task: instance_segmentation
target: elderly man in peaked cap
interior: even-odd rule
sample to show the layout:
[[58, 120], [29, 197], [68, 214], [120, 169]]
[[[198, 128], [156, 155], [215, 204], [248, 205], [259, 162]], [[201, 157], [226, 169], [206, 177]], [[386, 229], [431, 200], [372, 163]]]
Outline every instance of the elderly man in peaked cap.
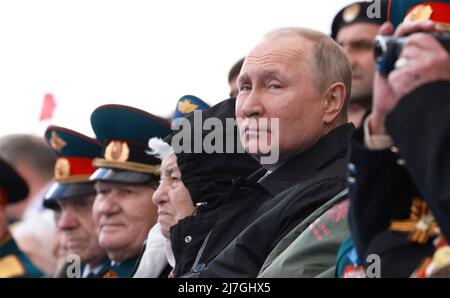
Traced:
[[[158, 185], [160, 161], [146, 153], [148, 139], [155, 137], [164, 137], [170, 132], [168, 123], [163, 119], [141, 110], [131, 107], [120, 105], [104, 105], [96, 109], [91, 116], [91, 124], [97, 138], [102, 144], [102, 157], [94, 160], [93, 164], [97, 169], [90, 178], [95, 184], [97, 193], [93, 208], [93, 214], [100, 245], [106, 252], [111, 261], [111, 268], [104, 277], [131, 277], [138, 260], [139, 254], [149, 231], [157, 222], [157, 208], [152, 202], [152, 196]], [[165, 242], [161, 233], [156, 233], [152, 245], [158, 244], [159, 262], [155, 265], [155, 269], [160, 275], [168, 267], [165, 258]]]
[[79, 272], [69, 272], [68, 267], [74, 260], [66, 259], [61, 269], [56, 273], [54, 277], [93, 277], [102, 276], [109, 264], [105, 251], [100, 247], [92, 216], [92, 208], [96, 193], [93, 182], [88, 179], [95, 170], [92, 165], [93, 159], [100, 156], [101, 148], [100, 142], [72, 130], [56, 126], [49, 126], [44, 134], [48, 143], [53, 149], [57, 157], [55, 168], [55, 182], [45, 196], [44, 206], [55, 211], [57, 226], [61, 237], [60, 242], [67, 250], [68, 254], [79, 257], [81, 267]]

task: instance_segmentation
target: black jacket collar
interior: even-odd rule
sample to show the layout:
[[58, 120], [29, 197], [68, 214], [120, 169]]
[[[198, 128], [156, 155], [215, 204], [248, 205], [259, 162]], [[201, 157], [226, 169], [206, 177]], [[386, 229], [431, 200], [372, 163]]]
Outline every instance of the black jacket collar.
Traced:
[[248, 179], [260, 179], [259, 184], [270, 193], [274, 196], [302, 181], [316, 171], [319, 170], [340, 156], [344, 157], [347, 153], [349, 135], [354, 129], [353, 123], [346, 123], [334, 129], [320, 139], [311, 147], [307, 150], [295, 156], [288, 160], [281, 166], [272, 173], [261, 179], [267, 171], [263, 169], [258, 170]]

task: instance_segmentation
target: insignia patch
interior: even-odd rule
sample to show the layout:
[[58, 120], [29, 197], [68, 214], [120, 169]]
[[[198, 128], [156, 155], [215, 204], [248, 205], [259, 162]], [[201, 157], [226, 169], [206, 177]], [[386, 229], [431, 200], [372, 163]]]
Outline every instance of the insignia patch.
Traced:
[[127, 143], [118, 141], [111, 141], [106, 148], [104, 156], [106, 160], [113, 161], [124, 162], [128, 160], [130, 151], [128, 146]]
[[361, 266], [353, 265], [349, 265], [344, 268], [343, 275], [342, 277], [345, 278], [365, 278], [366, 276], [364, 268]]
[[54, 175], [55, 173], [55, 179], [58, 180], [64, 180], [70, 177], [70, 164], [68, 160], [64, 158], [59, 158], [56, 163], [55, 168]]
[[326, 219], [331, 220], [336, 223], [337, 223], [344, 219], [347, 219], [349, 204], [349, 200], [347, 199], [331, 207], [325, 214]]
[[25, 270], [22, 264], [17, 256], [13, 255], [8, 255], [0, 259], [0, 278], [6, 278], [22, 276], [25, 274]]
[[355, 4], [350, 6], [345, 9], [342, 14], [342, 19], [347, 23], [349, 23], [356, 19], [356, 18], [359, 14], [361, 10], [361, 8], [359, 4], [357, 3]]
[[404, 21], [408, 21], [426, 20], [430, 19], [431, 15], [432, 15], [433, 11], [432, 7], [429, 5], [418, 5], [413, 9], [405, 16]]
[[55, 151], [59, 152], [68, 144], [54, 131], [52, 131], [51, 134], [50, 142], [51, 146]]
[[330, 233], [328, 226], [320, 221], [320, 217], [316, 219], [308, 228], [313, 234], [316, 238], [316, 239], [320, 241], [327, 237]]
[[409, 238], [412, 242], [416, 242], [421, 244], [425, 244], [431, 236], [437, 236], [440, 231], [438, 226], [432, 214], [428, 207], [426, 202], [417, 197], [413, 199], [411, 209], [410, 218], [405, 220], [394, 220], [391, 222], [390, 229], [391, 231], [402, 232], [409, 232]]
[[182, 113], [184, 114], [188, 114], [194, 111], [198, 108], [198, 105], [197, 105], [193, 103], [188, 99], [187, 99], [183, 101], [178, 103], [178, 110]]

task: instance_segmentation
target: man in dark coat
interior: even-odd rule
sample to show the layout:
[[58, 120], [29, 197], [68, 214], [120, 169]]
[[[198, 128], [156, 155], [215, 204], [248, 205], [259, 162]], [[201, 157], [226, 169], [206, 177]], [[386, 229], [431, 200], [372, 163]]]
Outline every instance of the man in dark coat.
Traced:
[[[281, 239], [300, 222], [346, 187], [346, 159], [347, 137], [353, 128], [353, 124], [347, 124], [346, 104], [349, 96], [351, 76], [350, 64], [341, 48], [328, 36], [312, 30], [301, 28], [283, 28], [270, 33], [246, 58], [238, 80], [239, 94], [237, 98], [236, 111], [242, 142], [246, 151], [258, 159], [266, 171], [254, 175], [256, 183], [246, 179], [234, 188], [242, 187], [241, 193], [247, 191], [247, 196], [243, 195], [228, 206], [228, 213], [217, 221], [212, 230], [218, 240], [220, 234], [229, 237], [226, 225], [232, 230], [234, 225], [233, 218], [225, 218], [229, 214], [236, 214], [236, 218], [247, 222], [247, 228], [237, 236], [225, 250], [209, 263], [200, 261], [194, 271], [200, 272], [199, 277], [256, 277], [266, 257]], [[238, 212], [230, 212], [233, 206], [243, 206]], [[215, 245], [211, 234], [208, 244]], [[257, 196], [250, 192], [258, 190]], [[278, 157], [273, 163], [273, 156]]]
[[[362, 265], [367, 268], [374, 263], [369, 260], [371, 255], [379, 258], [378, 277], [393, 277], [426, 276], [424, 269], [437, 249], [442, 248], [450, 235], [450, 190], [448, 182], [450, 171], [448, 165], [450, 161], [449, 125], [450, 69], [450, 55], [432, 35], [414, 32], [419, 31], [426, 32], [441, 31], [440, 25], [429, 20], [419, 20], [404, 23], [397, 28], [395, 36], [409, 35], [394, 69], [388, 76], [376, 75], [373, 107], [372, 112], [364, 122], [364, 128], [354, 133], [351, 140], [351, 162], [352, 174], [355, 184], [352, 188], [350, 216], [350, 225], [355, 248]], [[427, 9], [433, 9], [436, 13], [424, 15], [432, 18], [443, 15], [441, 9], [450, 5], [437, 2], [408, 8], [411, 13]], [[386, 35], [394, 33], [392, 24], [384, 24], [378, 33]], [[450, 264], [450, 259], [438, 262]], [[443, 19], [434, 21], [442, 23]]]

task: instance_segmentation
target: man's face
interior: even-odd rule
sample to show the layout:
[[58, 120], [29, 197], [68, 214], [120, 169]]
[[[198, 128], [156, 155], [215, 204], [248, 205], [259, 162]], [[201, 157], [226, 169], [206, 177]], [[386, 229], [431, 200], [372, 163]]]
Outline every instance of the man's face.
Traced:
[[373, 79], [375, 71], [374, 52], [374, 40], [380, 25], [364, 23], [351, 24], [340, 29], [337, 35], [336, 40], [344, 49], [351, 63], [352, 69], [352, 84], [350, 100], [356, 102], [361, 100], [365, 100], [372, 95]]
[[96, 182], [96, 188], [97, 194], [94, 203], [93, 214], [100, 244], [108, 254], [108, 256], [114, 260], [120, 261], [136, 255], [139, 251], [150, 229], [156, 223], [156, 206], [150, 201], [155, 190], [147, 185], [135, 185], [101, 182]]
[[84, 196], [67, 199], [59, 201], [60, 211], [56, 212], [56, 220], [60, 235], [62, 244], [68, 249], [68, 252], [79, 255], [82, 262], [91, 263], [97, 263], [106, 258], [106, 254], [100, 246], [98, 242], [97, 234], [95, 228], [92, 215], [92, 208], [95, 196]]
[[177, 165], [176, 154], [171, 154], [162, 161], [160, 170], [161, 172], [161, 179], [160, 184], [153, 196], [153, 203], [158, 206], [158, 220], [161, 226], [162, 233], [166, 238], [170, 239], [170, 228], [182, 219], [193, 214], [195, 210], [192, 199], [188, 190], [183, 183], [181, 179], [181, 172]]
[[[318, 140], [323, 132], [323, 104], [321, 95], [315, 87], [309, 62], [311, 55], [313, 43], [303, 38], [283, 37], [264, 41], [251, 52], [245, 60], [238, 82], [239, 92], [236, 104], [236, 115], [238, 119], [241, 141], [246, 151], [254, 156], [259, 156], [261, 152], [253, 153], [251, 149], [264, 143], [264, 134], [267, 134], [268, 143], [272, 150], [276, 144], [272, 144], [270, 140], [277, 139], [273, 134], [279, 134], [279, 153], [282, 160], [306, 150]], [[263, 118], [268, 119], [267, 126], [258, 124], [258, 128], [251, 127], [250, 123]], [[271, 118], [279, 118], [279, 131], [272, 129]]]

